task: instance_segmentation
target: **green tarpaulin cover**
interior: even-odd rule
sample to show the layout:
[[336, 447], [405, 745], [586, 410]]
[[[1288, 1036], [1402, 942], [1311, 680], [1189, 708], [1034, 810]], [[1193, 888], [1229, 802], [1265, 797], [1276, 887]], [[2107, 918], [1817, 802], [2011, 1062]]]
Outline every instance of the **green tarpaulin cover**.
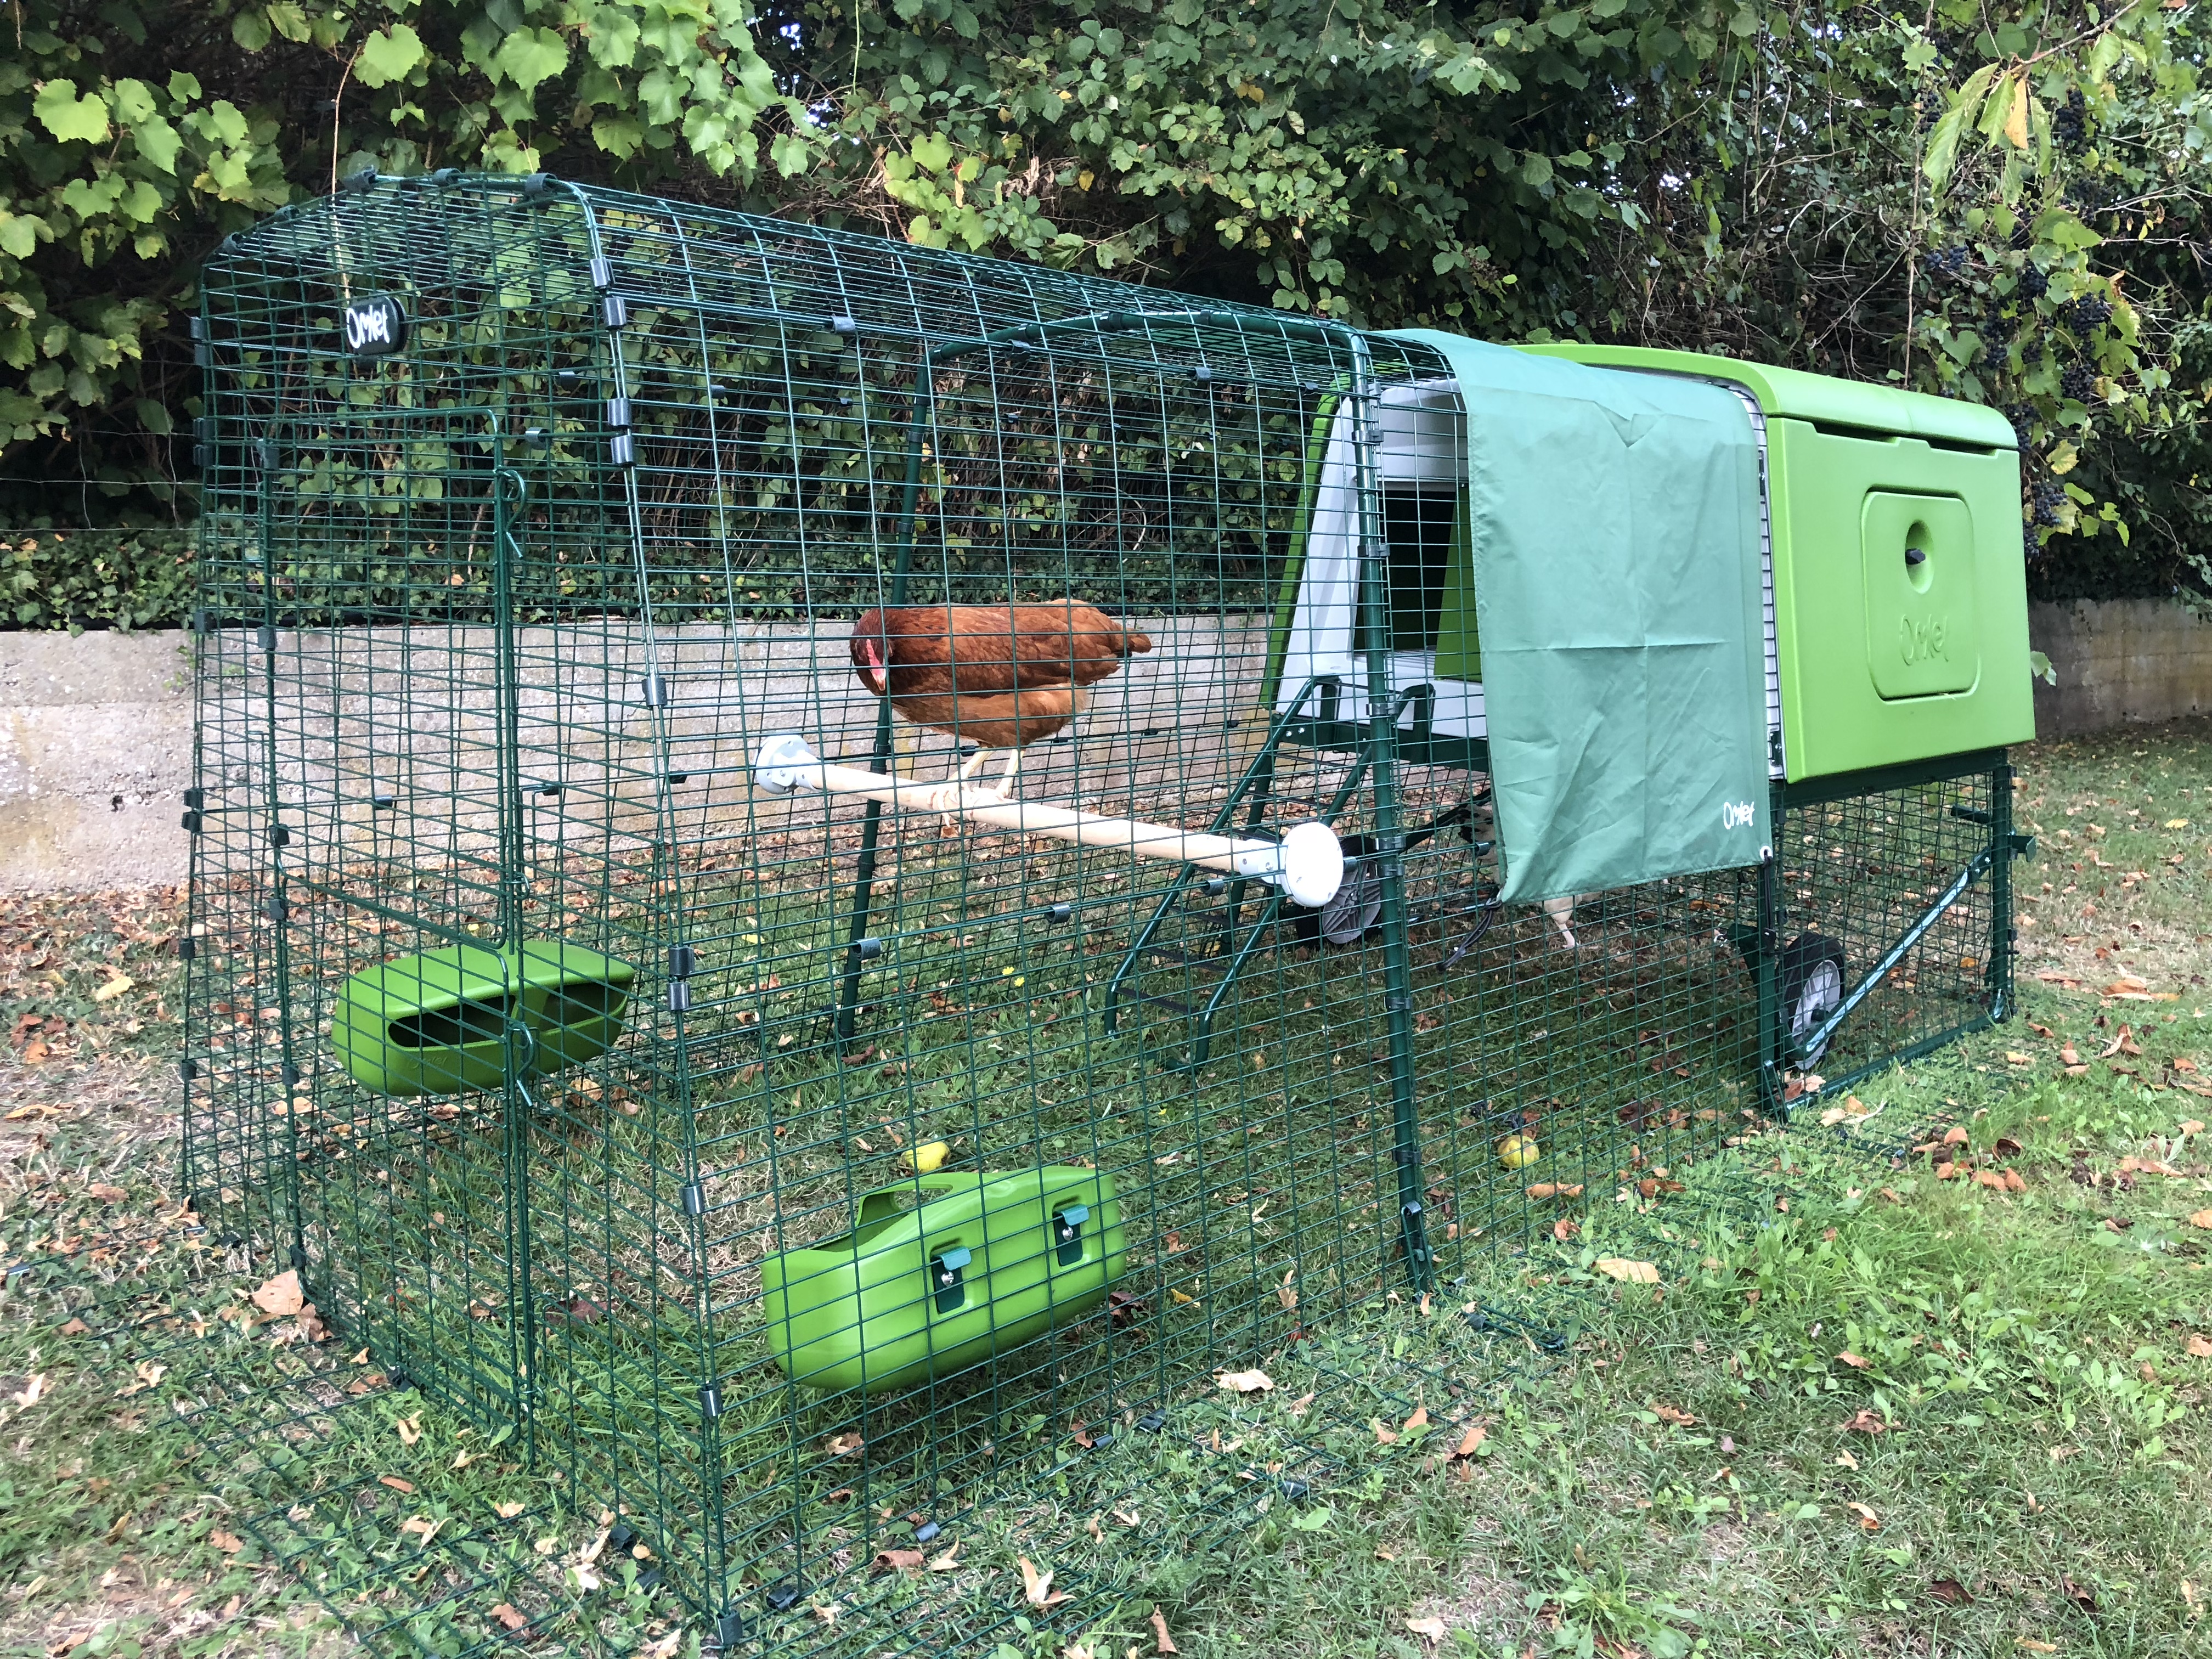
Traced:
[[1757, 445], [1747, 411], [1732, 392], [1705, 382], [1586, 367], [1425, 330], [1399, 333], [1443, 354], [1465, 400], [1472, 549], [1484, 697], [1505, 901], [1523, 902], [1757, 863], [1770, 847]]

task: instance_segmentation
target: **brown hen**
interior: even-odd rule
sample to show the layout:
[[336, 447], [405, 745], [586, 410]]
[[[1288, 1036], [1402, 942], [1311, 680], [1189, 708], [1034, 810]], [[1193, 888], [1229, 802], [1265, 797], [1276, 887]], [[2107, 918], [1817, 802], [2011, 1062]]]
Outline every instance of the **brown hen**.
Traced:
[[857, 621], [850, 642], [850, 655], [862, 683], [908, 720], [980, 745], [939, 804], [952, 805], [991, 750], [1008, 750], [1008, 763], [995, 789], [977, 792], [995, 799], [1006, 799], [1024, 746], [1059, 732], [1089, 704], [1088, 686], [1117, 672], [1127, 657], [1151, 650], [1151, 640], [1085, 603], [1066, 601], [1020, 605], [922, 605], [871, 609]]

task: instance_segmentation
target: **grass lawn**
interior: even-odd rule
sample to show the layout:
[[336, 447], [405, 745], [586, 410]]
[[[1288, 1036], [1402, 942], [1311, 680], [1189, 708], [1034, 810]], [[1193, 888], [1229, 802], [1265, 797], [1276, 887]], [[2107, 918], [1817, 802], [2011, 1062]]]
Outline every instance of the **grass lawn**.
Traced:
[[[1082, 1620], [1054, 1633], [1007, 1629], [994, 1659], [1155, 1653], [1154, 1607], [1183, 1655], [1985, 1655], [2212, 1653], [2212, 1462], [2196, 1413], [2212, 1376], [2212, 1154], [2203, 1149], [2212, 1084], [2212, 726], [2200, 721], [2024, 751], [2017, 817], [2039, 848], [2015, 869], [2022, 940], [2021, 1016], [1996, 1032], [1861, 1086], [1749, 1146], [1733, 1205], [1687, 1226], [1653, 1287], [1599, 1273], [1597, 1230], [1558, 1246], [1538, 1311], [1569, 1334], [1563, 1352], [1470, 1330], [1456, 1304], [1383, 1301], [1264, 1365], [1272, 1389], [1191, 1401], [1154, 1447], [1127, 1499], [1068, 1520], [1063, 1580], [1121, 1577], [1126, 1595], [1070, 1603]], [[356, 1645], [301, 1581], [404, 1557], [423, 1535], [364, 1541], [306, 1502], [291, 1511], [292, 1566], [247, 1533], [246, 1495], [158, 1413], [159, 1381], [97, 1367], [33, 1273], [0, 1299], [0, 1652], [142, 1655], [350, 1651]], [[13, 1262], [45, 1238], [152, 1231], [179, 1207], [167, 1184], [176, 1136], [167, 900], [154, 894], [0, 902], [0, 1005], [12, 1039], [0, 1069], [0, 1241]], [[504, 1555], [574, 1560], [605, 1529], [599, 1515], [403, 1394], [371, 1401], [338, 1474], [410, 1493], [398, 1512], [456, 1538], [489, 1580]], [[598, 1631], [610, 1651], [696, 1652], [702, 1632], [603, 1550]], [[960, 1543], [979, 1598], [1006, 1594], [1012, 1546], [978, 1528]], [[1272, 1461], [1301, 1470], [1305, 1490], [1260, 1480], [1224, 1525], [1194, 1524]], [[526, 1632], [532, 1651], [578, 1650], [576, 1626], [556, 1620]], [[1162, 1566], [1163, 1536], [1199, 1542]]]

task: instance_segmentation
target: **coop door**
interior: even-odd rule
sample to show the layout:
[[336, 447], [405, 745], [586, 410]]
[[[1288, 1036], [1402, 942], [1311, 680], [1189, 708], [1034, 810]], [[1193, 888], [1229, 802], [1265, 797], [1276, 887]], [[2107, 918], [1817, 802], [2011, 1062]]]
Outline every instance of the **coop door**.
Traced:
[[252, 759], [282, 904], [270, 933], [296, 1098], [301, 1241], [316, 1300], [397, 1363], [489, 1425], [518, 1423], [526, 1386], [519, 1308], [526, 1279], [507, 1151], [522, 1062], [511, 1028], [525, 993], [519, 963], [513, 637], [507, 610], [515, 493], [489, 411], [405, 410], [368, 399], [269, 430], [256, 449], [260, 468], [253, 520], [235, 555], [253, 578], [258, 665], [238, 689], [264, 708], [264, 753]]
[[[1463, 419], [1455, 387], [1447, 381], [1386, 388], [1378, 400], [1380, 518], [1387, 553], [1390, 685], [1394, 694], [1418, 685], [1433, 688], [1427, 720], [1432, 735], [1476, 738], [1485, 735], [1480, 659], [1473, 587]], [[1276, 699], [1278, 711], [1287, 711], [1316, 678], [1326, 683], [1320, 695], [1307, 696], [1304, 712], [1363, 724], [1369, 716], [1367, 660], [1362, 631], [1363, 596], [1354, 422], [1350, 409], [1342, 407], [1332, 421], [1316, 479]], [[1398, 723], [1411, 727], [1421, 712], [1409, 703]]]

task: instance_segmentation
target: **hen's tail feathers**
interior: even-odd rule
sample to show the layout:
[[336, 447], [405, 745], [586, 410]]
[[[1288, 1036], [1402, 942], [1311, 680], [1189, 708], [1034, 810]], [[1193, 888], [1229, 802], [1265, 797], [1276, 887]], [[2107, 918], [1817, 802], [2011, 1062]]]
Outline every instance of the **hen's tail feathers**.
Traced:
[[1125, 629], [1121, 630], [1121, 637], [1126, 648], [1126, 654], [1138, 654], [1150, 652], [1153, 645], [1148, 635], [1141, 632]]

